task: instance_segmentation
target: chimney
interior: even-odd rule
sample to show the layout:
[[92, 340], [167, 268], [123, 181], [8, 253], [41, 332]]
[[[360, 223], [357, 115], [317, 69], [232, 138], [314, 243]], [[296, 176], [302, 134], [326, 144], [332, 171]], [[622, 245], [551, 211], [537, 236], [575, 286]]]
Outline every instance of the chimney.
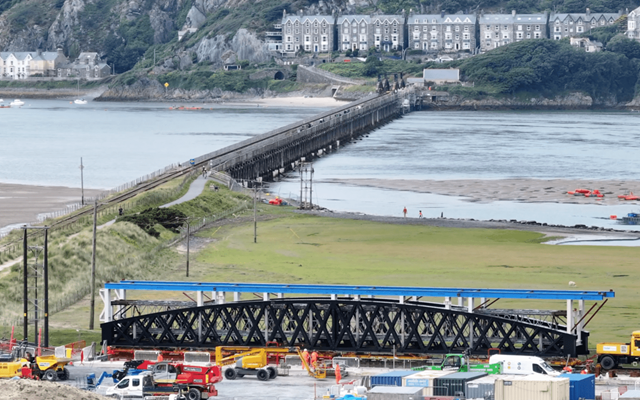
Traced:
[[444, 18], [445, 14], [445, 12], [443, 9], [441, 12], [441, 18]]
[[57, 48], [56, 51], [57, 51], [57, 55], [60, 56], [64, 57], [64, 54], [62, 48]]
[[512, 10], [512, 16], [515, 17], [516, 15], [516, 10]]
[[590, 16], [590, 9], [588, 8], [586, 8], [586, 15], [589, 16]]
[[283, 20], [286, 19], [286, 13], [287, 15], [286, 10], [286, 9], [283, 9]]

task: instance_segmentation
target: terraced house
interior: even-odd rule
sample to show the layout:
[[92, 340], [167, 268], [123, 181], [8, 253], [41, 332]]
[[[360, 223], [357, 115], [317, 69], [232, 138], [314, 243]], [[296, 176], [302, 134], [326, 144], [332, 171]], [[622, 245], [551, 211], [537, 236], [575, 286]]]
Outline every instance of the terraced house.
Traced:
[[585, 13], [559, 13], [551, 15], [549, 21], [550, 37], [556, 40], [560, 40], [566, 37], [576, 37], [588, 32], [594, 28], [613, 24], [616, 20], [622, 16], [622, 12], [616, 13], [592, 13], [588, 7]]
[[317, 53], [327, 53], [333, 51], [334, 47], [334, 29], [335, 19], [331, 16], [299, 16], [295, 15], [287, 16], [285, 12], [283, 16], [282, 26], [283, 32], [283, 52], [293, 54], [300, 50]]
[[476, 24], [477, 20], [475, 15], [456, 14], [452, 15], [440, 14], [411, 15], [407, 18], [408, 28], [408, 41], [409, 48], [416, 50], [433, 51], [455, 52], [467, 50], [471, 51], [476, 48]]
[[353, 50], [368, 50], [371, 46], [373, 42], [373, 31], [371, 23], [371, 17], [367, 15], [348, 15], [344, 16], [340, 16], [337, 20], [337, 28], [338, 48], [340, 51]]
[[481, 15], [479, 19], [480, 33], [480, 46], [482, 51], [486, 51], [511, 43], [529, 39], [538, 39], [547, 38], [548, 14], [517, 14], [514, 9], [511, 14], [491, 14]]
[[401, 15], [375, 15], [371, 17], [371, 24], [373, 28], [373, 44], [376, 49], [388, 52], [396, 50], [403, 50], [405, 47], [405, 36], [404, 32], [405, 28], [405, 18]]
[[2, 78], [15, 79], [26, 79], [33, 76], [44, 77], [56, 75], [56, 70], [59, 66], [67, 63], [67, 59], [60, 48], [55, 52], [30, 51], [22, 52], [0, 52], [0, 75]]

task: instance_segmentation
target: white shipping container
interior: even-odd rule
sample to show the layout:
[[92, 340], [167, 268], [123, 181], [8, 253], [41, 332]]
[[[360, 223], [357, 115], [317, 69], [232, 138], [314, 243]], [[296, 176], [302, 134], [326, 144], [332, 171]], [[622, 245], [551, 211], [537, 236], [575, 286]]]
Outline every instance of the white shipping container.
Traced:
[[559, 378], [537, 374], [525, 376], [501, 377], [495, 381], [495, 400], [569, 400], [569, 396], [570, 386], [568, 378]]
[[425, 396], [433, 396], [433, 392], [434, 380], [438, 378], [453, 374], [459, 372], [456, 370], [425, 370], [412, 375], [407, 376], [402, 378], [402, 387], [420, 387], [424, 388], [422, 395]]

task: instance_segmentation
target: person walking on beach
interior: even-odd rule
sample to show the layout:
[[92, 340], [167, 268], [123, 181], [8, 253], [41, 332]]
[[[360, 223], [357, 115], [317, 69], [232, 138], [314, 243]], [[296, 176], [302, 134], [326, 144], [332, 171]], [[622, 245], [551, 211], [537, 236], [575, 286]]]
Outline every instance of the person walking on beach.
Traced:
[[406, 218], [407, 212], [406, 205], [403, 210], [404, 217]]
[[423, 218], [423, 215], [421, 209], [419, 212], [419, 218]]

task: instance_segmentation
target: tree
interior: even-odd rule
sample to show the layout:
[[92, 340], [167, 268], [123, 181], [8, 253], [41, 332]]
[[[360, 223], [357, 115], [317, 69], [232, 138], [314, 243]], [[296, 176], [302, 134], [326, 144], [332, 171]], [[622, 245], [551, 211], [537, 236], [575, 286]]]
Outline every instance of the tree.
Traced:
[[372, 55], [367, 58], [364, 64], [363, 75], [370, 77], [378, 75], [383, 64], [378, 57]]
[[615, 36], [607, 45], [607, 50], [612, 52], [619, 53], [625, 55], [629, 59], [640, 59], [640, 43], [634, 40], [631, 40], [623, 36]]

